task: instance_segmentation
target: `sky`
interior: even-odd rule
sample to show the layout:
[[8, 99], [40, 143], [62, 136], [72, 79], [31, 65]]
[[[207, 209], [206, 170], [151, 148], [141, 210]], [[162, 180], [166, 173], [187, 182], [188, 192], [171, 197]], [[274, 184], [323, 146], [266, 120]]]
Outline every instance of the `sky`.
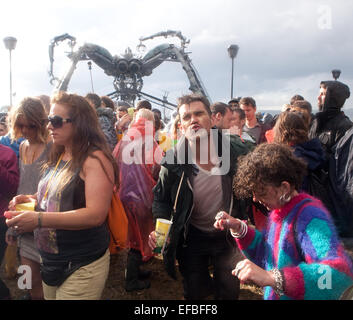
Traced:
[[[353, 1], [337, 0], [265, 0], [219, 0], [215, 1], [201, 0], [131, 0], [127, 1], [117, 0], [73, 0], [47, 1], [37, 0], [27, 1], [13, 0], [0, 3], [0, 37], [14, 36], [17, 40], [17, 46], [12, 52], [13, 104], [19, 103], [23, 97], [44, 94], [52, 95], [54, 88], [49, 82], [49, 62], [48, 49], [51, 39], [66, 32], [78, 39], [75, 51], [85, 42], [99, 45], [107, 49], [112, 55], [122, 55], [127, 47], [137, 54], [136, 47], [139, 43], [139, 38], [168, 30], [180, 31], [190, 42], [186, 49], [209, 95], [211, 102], [221, 101], [228, 102], [231, 94], [231, 70], [232, 62], [226, 49], [232, 44], [239, 45], [239, 52], [234, 61], [234, 96], [254, 96], [259, 110], [280, 108], [295, 94], [301, 94], [316, 108], [320, 80], [332, 80], [331, 69], [340, 69], [342, 73], [339, 80], [345, 83], [353, 90], [353, 21], [351, 17], [353, 10]], [[170, 102], [175, 103], [178, 96], [189, 92], [189, 83], [180, 63], [164, 62], [148, 77], [144, 77], [143, 92], [161, 98], [166, 94]], [[78, 64], [69, 85], [68, 91], [83, 95], [92, 91], [90, 75], [86, 60]], [[9, 82], [9, 51], [0, 44], [0, 107], [9, 104], [10, 97]], [[106, 75], [97, 65], [92, 64], [93, 91], [101, 96], [114, 91], [113, 78]], [[56, 77], [62, 77], [69, 62], [65, 52], [69, 50], [66, 41], [56, 48], [54, 70]], [[163, 37], [144, 42], [148, 50], [164, 43], [181, 44], [177, 39]], [[346, 101], [345, 108], [353, 107], [353, 97]]]

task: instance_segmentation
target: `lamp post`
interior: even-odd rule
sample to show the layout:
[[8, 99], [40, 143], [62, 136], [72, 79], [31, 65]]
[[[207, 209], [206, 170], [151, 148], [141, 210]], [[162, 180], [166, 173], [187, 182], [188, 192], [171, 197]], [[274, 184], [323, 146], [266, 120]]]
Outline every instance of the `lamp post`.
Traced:
[[12, 107], [12, 69], [11, 51], [15, 49], [17, 43], [17, 39], [13, 37], [7, 37], [3, 39], [6, 49], [10, 50], [9, 51], [10, 72], [10, 107]]
[[332, 73], [332, 75], [335, 80], [336, 82], [339, 77], [340, 77], [341, 71], [342, 70], [335, 69], [331, 71]]
[[233, 97], [233, 86], [234, 68], [234, 59], [237, 55], [239, 48], [239, 46], [237, 45], [230, 45], [227, 50], [228, 50], [229, 57], [231, 58], [232, 62], [231, 82], [231, 100]]
[[91, 83], [92, 93], [94, 93], [93, 83], [92, 72], [91, 73], [92, 67], [92, 62], [90, 61], [88, 61], [88, 67], [90, 74]]

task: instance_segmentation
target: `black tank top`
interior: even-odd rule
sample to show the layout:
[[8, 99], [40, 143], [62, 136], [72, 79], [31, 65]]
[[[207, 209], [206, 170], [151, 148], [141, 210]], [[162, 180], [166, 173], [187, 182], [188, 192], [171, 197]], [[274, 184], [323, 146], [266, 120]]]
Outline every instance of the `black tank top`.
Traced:
[[[36, 242], [43, 260], [43, 264], [58, 261], [68, 261], [81, 264], [85, 262], [89, 263], [104, 254], [108, 247], [109, 243], [109, 232], [106, 222], [99, 226], [87, 229], [79, 230], [64, 230], [47, 228], [35, 229], [35, 236]], [[44, 198], [48, 183], [54, 171], [54, 167], [50, 167], [39, 182], [38, 191], [38, 206], [40, 211], [49, 212], [61, 212], [83, 208], [86, 206], [85, 195], [85, 182], [79, 177], [79, 170], [76, 172], [70, 181], [61, 192], [58, 192], [57, 183], [54, 175], [50, 183], [50, 187], [46, 198]], [[67, 163], [62, 160], [57, 169], [56, 174]]]

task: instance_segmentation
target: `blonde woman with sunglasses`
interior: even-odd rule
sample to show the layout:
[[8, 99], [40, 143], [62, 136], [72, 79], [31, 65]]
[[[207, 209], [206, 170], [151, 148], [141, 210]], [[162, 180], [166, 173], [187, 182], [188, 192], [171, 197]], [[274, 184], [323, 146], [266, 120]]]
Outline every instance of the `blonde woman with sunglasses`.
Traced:
[[[12, 109], [10, 114], [11, 132], [12, 139], [17, 140], [21, 137], [25, 139], [20, 145], [19, 150], [19, 162], [20, 180], [17, 195], [26, 194], [32, 194], [36, 193], [41, 174], [41, 166], [46, 162], [49, 148], [48, 143], [47, 116], [43, 105], [39, 98], [27, 97], [20, 102], [18, 106]], [[32, 279], [32, 285], [28, 295], [24, 296], [24, 299], [41, 300], [43, 299], [42, 279], [40, 273], [40, 255], [34, 241], [34, 236], [33, 232], [27, 232], [22, 234], [18, 238], [18, 243], [21, 265], [28, 265], [31, 269]], [[10, 228], [7, 239], [10, 244], [16, 237], [13, 228]]]
[[20, 233], [35, 230], [35, 238], [42, 260], [42, 268], [41, 272], [43, 281], [44, 298], [48, 300], [100, 299], [109, 271], [110, 256], [108, 248], [109, 242], [109, 233], [106, 221], [114, 187], [118, 182], [116, 165], [99, 124], [97, 115], [85, 98], [74, 94], [60, 92], [53, 97], [49, 117], [48, 127], [53, 144], [39, 184], [37, 194], [29, 196], [25, 195], [18, 197], [12, 204], [34, 201], [36, 205], [36, 211], [30, 211], [20, 212], [10, 211], [6, 213], [8, 226], [14, 226]]

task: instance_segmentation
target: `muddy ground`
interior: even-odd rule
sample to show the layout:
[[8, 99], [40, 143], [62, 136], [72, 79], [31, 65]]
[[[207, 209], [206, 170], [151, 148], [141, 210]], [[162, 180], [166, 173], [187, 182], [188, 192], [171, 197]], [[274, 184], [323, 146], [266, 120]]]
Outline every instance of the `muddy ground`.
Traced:
[[[142, 266], [143, 269], [152, 270], [152, 275], [150, 279], [151, 283], [151, 287], [145, 290], [129, 293], [124, 290], [124, 272], [126, 261], [126, 251], [123, 251], [118, 254], [111, 257], [110, 273], [102, 296], [102, 300], [183, 300], [183, 292], [181, 276], [178, 273], [178, 280], [174, 280], [169, 277], [164, 270], [162, 259], [152, 258]], [[263, 296], [262, 289], [253, 285], [241, 285], [240, 300], [262, 300]], [[7, 279], [4, 270], [4, 263], [3, 263], [0, 270], [0, 274], [9, 288], [13, 299], [20, 299], [25, 293], [24, 291], [19, 289], [17, 285], [17, 279]], [[349, 239], [344, 243], [347, 251], [353, 259], [353, 239]]]
[[[177, 281], [169, 277], [165, 272], [162, 260], [155, 258], [151, 259], [142, 266], [142, 269], [151, 270], [153, 275], [150, 277], [151, 287], [145, 290], [132, 292], [126, 292], [124, 288], [124, 273], [126, 262], [126, 251], [123, 251], [116, 255], [111, 256], [110, 271], [102, 297], [102, 300], [183, 300], [182, 278], [179, 272]], [[12, 299], [20, 299], [27, 292], [18, 288], [17, 283], [18, 278], [12, 279], [6, 278], [4, 263], [1, 266], [0, 273], [1, 277], [9, 288], [11, 293]], [[255, 286], [241, 285], [240, 299], [245, 300], [262, 300], [262, 289]]]

